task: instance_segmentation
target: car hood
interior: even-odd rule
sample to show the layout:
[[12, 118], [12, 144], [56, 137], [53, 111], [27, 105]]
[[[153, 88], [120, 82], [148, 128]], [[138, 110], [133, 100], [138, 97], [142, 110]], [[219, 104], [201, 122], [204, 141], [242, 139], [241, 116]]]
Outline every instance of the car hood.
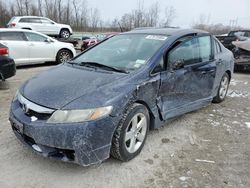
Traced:
[[68, 28], [70, 29], [71, 27], [69, 25], [63, 24], [58, 24], [57, 22], [57, 25], [61, 27]]
[[[49, 70], [43, 72], [35, 76], [29, 80], [20, 88], [20, 92], [24, 97], [33, 102], [39, 105], [55, 109], [61, 109], [67, 105], [68, 106], [73, 101], [77, 101], [77, 104], [74, 104], [72, 108], [81, 108], [85, 106], [82, 103], [89, 107], [95, 107], [95, 105], [103, 105], [109, 101], [115, 95], [117, 95], [116, 91], [122, 91], [117, 88], [121, 88], [121, 81], [129, 77], [127, 74], [112, 72], [107, 71], [103, 70], [98, 71], [93, 69], [77, 68], [74, 64], [74, 67], [65, 64], [57, 66]], [[78, 99], [83, 98], [82, 101]], [[123, 87], [125, 86], [123, 83]]]

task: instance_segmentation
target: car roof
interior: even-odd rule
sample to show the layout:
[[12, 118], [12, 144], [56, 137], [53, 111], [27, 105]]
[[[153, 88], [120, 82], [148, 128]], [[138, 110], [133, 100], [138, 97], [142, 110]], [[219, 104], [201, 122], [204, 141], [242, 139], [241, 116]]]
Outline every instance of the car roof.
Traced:
[[0, 28], [0, 32], [26, 32], [35, 33], [41, 35], [45, 37], [47, 37], [51, 39], [56, 40], [42, 33], [32, 30], [24, 29], [20, 29], [6, 28]]
[[6, 28], [0, 28], [0, 32], [25, 32], [23, 31], [38, 33], [38, 32], [32, 30], [24, 29], [20, 29]]
[[145, 34], [152, 34], [165, 35], [169, 36], [176, 35], [186, 35], [196, 33], [208, 33], [208, 32], [200, 30], [194, 29], [188, 29], [172, 28], [160, 28], [149, 27], [145, 28], [137, 28], [128, 32], [125, 33]]
[[15, 18], [44, 18], [46, 17], [36, 16], [15, 16]]

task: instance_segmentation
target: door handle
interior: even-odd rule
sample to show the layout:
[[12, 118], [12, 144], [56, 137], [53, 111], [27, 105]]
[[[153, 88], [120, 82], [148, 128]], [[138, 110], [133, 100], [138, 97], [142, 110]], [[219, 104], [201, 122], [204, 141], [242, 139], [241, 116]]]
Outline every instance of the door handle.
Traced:
[[222, 59], [219, 59], [216, 64], [218, 65], [222, 64]]

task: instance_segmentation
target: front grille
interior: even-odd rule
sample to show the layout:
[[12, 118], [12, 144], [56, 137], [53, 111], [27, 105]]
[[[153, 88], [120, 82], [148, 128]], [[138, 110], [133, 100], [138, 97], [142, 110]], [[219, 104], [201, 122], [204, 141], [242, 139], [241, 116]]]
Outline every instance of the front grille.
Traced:
[[55, 110], [53, 109], [47, 108], [34, 103], [25, 98], [19, 93], [18, 92], [17, 98], [20, 106], [23, 110], [26, 115], [32, 117], [30, 116], [34, 116], [38, 118], [39, 119], [43, 120], [47, 120]]

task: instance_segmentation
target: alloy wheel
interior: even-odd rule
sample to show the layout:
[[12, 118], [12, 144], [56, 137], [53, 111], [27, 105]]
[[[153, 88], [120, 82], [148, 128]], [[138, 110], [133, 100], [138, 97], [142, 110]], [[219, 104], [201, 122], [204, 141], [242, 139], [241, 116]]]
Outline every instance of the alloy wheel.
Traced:
[[221, 83], [219, 93], [220, 98], [223, 99], [225, 98], [228, 88], [229, 84], [229, 80], [227, 76], [224, 76], [221, 81]]
[[126, 150], [130, 153], [134, 153], [139, 149], [143, 142], [146, 136], [147, 130], [147, 119], [145, 115], [141, 113], [137, 113], [139, 114], [135, 114], [131, 120], [126, 130], [126, 133], [124, 141]]

